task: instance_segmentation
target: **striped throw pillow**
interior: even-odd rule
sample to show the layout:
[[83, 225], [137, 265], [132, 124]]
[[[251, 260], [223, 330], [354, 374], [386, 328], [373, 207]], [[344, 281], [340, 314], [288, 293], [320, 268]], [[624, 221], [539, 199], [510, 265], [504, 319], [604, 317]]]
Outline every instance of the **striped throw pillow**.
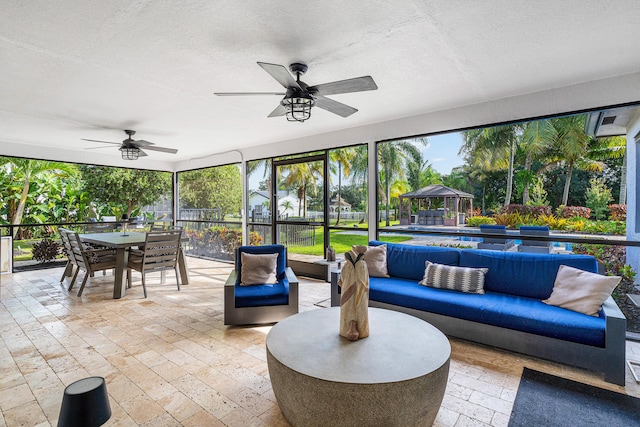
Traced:
[[427, 261], [425, 263], [426, 268], [423, 280], [418, 283], [421, 285], [437, 288], [460, 291], [468, 293], [484, 294], [484, 287], [485, 274], [488, 272], [488, 268], [479, 268], [461, 267], [438, 264]]

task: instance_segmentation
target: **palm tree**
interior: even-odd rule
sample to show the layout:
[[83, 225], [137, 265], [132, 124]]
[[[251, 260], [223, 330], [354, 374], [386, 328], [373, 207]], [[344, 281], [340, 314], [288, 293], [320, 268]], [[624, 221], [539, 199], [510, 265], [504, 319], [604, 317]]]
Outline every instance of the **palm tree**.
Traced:
[[551, 162], [543, 169], [545, 170], [556, 167], [563, 166], [567, 167], [566, 176], [562, 199], [562, 205], [567, 205], [572, 175], [574, 168], [593, 171], [602, 171], [604, 164], [588, 157], [590, 147], [595, 141], [586, 134], [584, 125], [585, 125], [586, 114], [575, 115], [551, 119], [555, 132], [555, 136], [550, 145], [555, 155], [555, 160]]
[[404, 168], [408, 159], [414, 159], [419, 157], [419, 150], [416, 144], [427, 146], [428, 142], [426, 138], [420, 138], [413, 140], [407, 140], [388, 142], [378, 144], [377, 156], [380, 167], [378, 186], [379, 192], [385, 197], [386, 209], [386, 226], [390, 226], [390, 206], [391, 194], [390, 196], [391, 185], [396, 178], [404, 178], [405, 174]]
[[409, 191], [414, 191], [431, 184], [438, 184], [442, 183], [442, 177], [438, 172], [433, 169], [433, 167], [428, 160], [423, 160], [423, 154], [418, 150], [416, 158], [410, 159], [407, 163], [407, 179], [409, 186]]
[[594, 160], [601, 160], [623, 158], [623, 162], [620, 174], [620, 187], [619, 204], [626, 204], [627, 161], [626, 138], [621, 136], [616, 136], [614, 137], [606, 137], [595, 139], [589, 148], [588, 157]]
[[524, 173], [525, 177], [522, 202], [525, 206], [528, 203], [530, 198], [529, 193], [530, 187], [534, 182], [535, 175], [531, 173], [532, 161], [544, 158], [550, 151], [550, 142], [557, 139], [557, 130], [553, 125], [552, 121], [547, 119], [526, 122], [519, 145], [520, 150], [524, 153], [525, 157]]
[[297, 196], [300, 201], [298, 216], [306, 217], [306, 204], [307, 190], [310, 184], [313, 191], [316, 191], [318, 178], [322, 176], [322, 171], [320, 166], [320, 162], [305, 162], [301, 163], [296, 163], [280, 167], [285, 174], [282, 181], [284, 186], [288, 188], [297, 187]]
[[469, 166], [470, 170], [468, 175], [472, 179], [482, 184], [482, 192], [481, 211], [484, 216], [486, 213], [486, 190], [487, 182], [489, 178], [489, 173], [491, 170], [491, 166], [488, 158], [475, 158], [474, 160], [475, 162]]
[[503, 125], [466, 131], [463, 135], [463, 144], [460, 150], [459, 154], [464, 154], [471, 157], [484, 157], [489, 159], [489, 163], [494, 170], [507, 169], [507, 185], [504, 206], [510, 205], [512, 194], [513, 182], [514, 160], [518, 142], [522, 132], [522, 125], [516, 124], [514, 125]]
[[[335, 225], [339, 225], [341, 217], [341, 213], [340, 204], [342, 199], [341, 196], [342, 176], [344, 172], [345, 178], [348, 178], [351, 172], [351, 161], [356, 157], [356, 151], [352, 148], [342, 148], [329, 151], [330, 163], [331, 166], [337, 163], [338, 187], [337, 196], [338, 204], [337, 217]], [[332, 167], [332, 172], [336, 172], [333, 169]]]
[[293, 206], [290, 200], [285, 200], [280, 203], [280, 207], [284, 209], [282, 213], [279, 214], [282, 215], [288, 211], [291, 210], [293, 210]]
[[462, 168], [458, 167], [457, 168], [453, 168], [450, 174], [445, 176], [442, 181], [443, 185], [444, 185], [450, 188], [463, 190], [466, 191], [470, 190], [466, 172]]
[[368, 213], [369, 207], [366, 196], [367, 192], [368, 172], [368, 145], [361, 145], [354, 148], [354, 156], [351, 162], [351, 166], [352, 182], [357, 185], [361, 186], [365, 202], [365, 213], [360, 223], [362, 224], [368, 220]]

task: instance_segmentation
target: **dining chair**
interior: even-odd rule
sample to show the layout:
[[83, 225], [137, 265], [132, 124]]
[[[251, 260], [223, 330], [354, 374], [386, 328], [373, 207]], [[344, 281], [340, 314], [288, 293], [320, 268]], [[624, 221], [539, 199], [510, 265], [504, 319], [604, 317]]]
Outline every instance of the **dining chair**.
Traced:
[[[63, 246], [63, 250], [67, 257], [67, 262], [64, 270], [62, 275], [60, 279], [60, 283], [62, 283], [65, 277], [70, 276], [74, 269], [74, 267], [78, 267], [71, 245], [69, 240], [68, 233], [72, 233], [72, 231], [64, 228], [59, 228], [58, 230], [60, 235]], [[72, 287], [76, 276], [74, 275], [71, 285]]]
[[180, 250], [181, 229], [154, 231], [147, 232], [143, 249], [133, 249], [130, 251], [127, 265], [127, 279], [128, 287], [131, 287], [132, 278], [131, 275], [131, 269], [135, 270], [141, 273], [143, 290], [145, 299], [147, 297], [146, 282], [146, 274], [154, 272], [162, 272], [173, 269], [176, 274], [176, 279], [178, 291], [180, 290], [180, 274], [178, 268], [178, 258]]
[[67, 234], [78, 268], [72, 279], [71, 283], [68, 289], [69, 292], [73, 288], [77, 275], [81, 269], [85, 271], [85, 275], [77, 295], [81, 296], [88, 279], [94, 272], [112, 269], [116, 268], [116, 259], [114, 249], [97, 249], [83, 244], [77, 232], [71, 232]]

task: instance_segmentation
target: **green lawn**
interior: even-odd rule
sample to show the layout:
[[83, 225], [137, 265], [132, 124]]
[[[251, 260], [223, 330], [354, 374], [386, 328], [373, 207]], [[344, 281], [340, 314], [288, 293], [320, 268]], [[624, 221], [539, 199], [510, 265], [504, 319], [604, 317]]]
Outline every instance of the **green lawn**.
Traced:
[[[342, 254], [350, 250], [353, 245], [367, 245], [368, 241], [368, 236], [364, 234], [351, 234], [347, 231], [337, 230], [330, 231], [330, 239], [331, 245], [337, 254]], [[315, 230], [316, 234], [316, 244], [313, 246], [288, 246], [288, 253], [324, 256], [325, 248], [322, 228], [319, 227]], [[385, 241], [396, 243], [410, 240], [411, 236], [385, 236]]]

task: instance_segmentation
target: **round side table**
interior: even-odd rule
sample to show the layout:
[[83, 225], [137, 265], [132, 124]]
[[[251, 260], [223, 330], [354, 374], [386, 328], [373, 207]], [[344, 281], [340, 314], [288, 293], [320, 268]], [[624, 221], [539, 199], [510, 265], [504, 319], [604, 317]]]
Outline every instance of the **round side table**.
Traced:
[[266, 342], [268, 367], [274, 393], [284, 416], [294, 426], [394, 426], [432, 425], [442, 402], [447, 382], [451, 348], [448, 340], [439, 330], [421, 319], [394, 311], [369, 307], [370, 337], [351, 342], [339, 335], [339, 307], [303, 312], [287, 318], [275, 325], [268, 334]]

